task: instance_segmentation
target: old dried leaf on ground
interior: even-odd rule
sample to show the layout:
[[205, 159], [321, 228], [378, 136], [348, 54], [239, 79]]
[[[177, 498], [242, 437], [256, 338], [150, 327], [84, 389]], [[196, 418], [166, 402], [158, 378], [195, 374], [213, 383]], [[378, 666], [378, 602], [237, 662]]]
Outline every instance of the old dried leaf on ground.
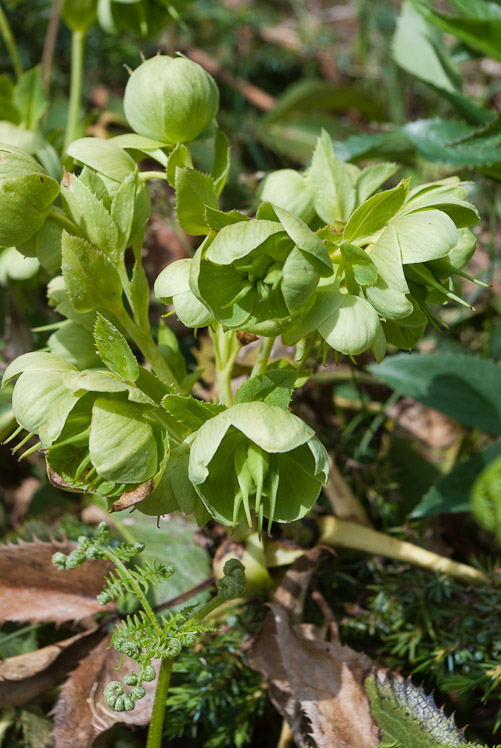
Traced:
[[103, 689], [111, 681], [118, 680], [122, 681], [124, 676], [133, 670], [135, 663], [125, 656], [123, 670], [115, 670], [120, 664], [120, 656], [115, 649], [108, 649], [111, 637], [107, 637], [94, 648], [73, 672], [61, 690], [60, 696], [54, 710], [55, 717], [53, 735], [54, 742], [57, 748], [90, 748], [98, 736], [105, 732], [119, 721], [131, 725], [146, 725], [150, 722], [156, 685], [156, 680], [150, 683], [144, 683], [146, 694], [144, 698], [138, 701], [133, 711], [117, 713], [110, 710], [103, 701]]
[[[104, 609], [97, 601], [96, 597], [102, 589], [104, 577], [113, 565], [101, 560], [95, 561], [72, 571], [62, 571], [53, 566], [51, 559], [55, 552], [69, 553], [73, 548], [69, 543], [53, 541], [48, 543], [37, 541], [30, 543], [21, 541], [16, 544], [0, 546], [0, 566], [2, 573], [0, 584], [0, 624], [6, 621], [19, 622], [51, 622], [59, 624], [74, 621], [79, 621]], [[104, 607], [110, 611], [113, 606]]]

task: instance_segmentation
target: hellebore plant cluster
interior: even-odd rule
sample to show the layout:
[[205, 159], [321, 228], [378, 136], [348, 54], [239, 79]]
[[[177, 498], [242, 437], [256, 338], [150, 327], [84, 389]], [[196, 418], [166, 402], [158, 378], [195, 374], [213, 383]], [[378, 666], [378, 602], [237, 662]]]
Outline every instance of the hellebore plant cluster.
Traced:
[[[236, 210], [222, 212], [219, 200], [231, 168], [228, 141], [217, 125], [218, 91], [215, 82], [200, 66], [183, 57], [156, 56], [140, 65], [130, 76], [124, 95], [125, 114], [133, 132], [106, 140], [85, 137], [70, 143], [62, 182], [48, 175], [38, 161], [16, 146], [0, 145], [0, 245], [34, 257], [55, 276], [48, 285], [48, 301], [64, 319], [49, 339], [47, 350], [22, 355], [6, 368], [4, 383], [17, 378], [12, 402], [22, 438], [15, 451], [37, 434], [37, 442], [24, 453], [43, 449], [51, 482], [67, 490], [102, 495], [116, 508], [134, 505], [145, 514], [160, 515], [180, 509], [203, 525], [210, 517], [230, 527], [245, 519], [249, 525], [297, 520], [309, 512], [330, 472], [326, 450], [310, 427], [288, 409], [292, 391], [305, 380], [315, 359], [332, 351], [353, 357], [369, 350], [381, 362], [388, 344], [410, 350], [420, 339], [428, 323], [441, 324], [431, 305], [455, 301], [463, 303], [457, 281], [475, 249], [471, 228], [480, 218], [467, 199], [468, 188], [455, 177], [413, 187], [406, 178], [392, 188], [380, 191], [399, 166], [385, 162], [362, 169], [340, 161], [326, 132], [319, 137], [309, 168], [301, 173], [288, 168], [269, 174], [259, 189], [260, 204], [254, 217]], [[187, 328], [208, 328], [214, 344], [218, 402], [206, 402], [191, 395], [202, 372], [189, 373], [172, 332], [162, 323], [155, 341], [149, 321], [150, 290], [142, 262], [142, 244], [151, 209], [148, 180], [165, 179], [175, 192], [177, 219], [186, 233], [202, 238], [193, 257], [172, 263], [161, 272], [154, 285], [155, 296], [174, 311]], [[234, 393], [231, 386], [232, 370], [247, 333], [261, 338], [251, 377]], [[195, 168], [190, 144], [198, 140], [214, 153], [210, 174]], [[289, 360], [268, 361], [277, 336], [292, 350]], [[155, 170], [140, 170], [142, 160], [160, 164]], [[125, 254], [132, 248], [133, 267], [126, 265]]]

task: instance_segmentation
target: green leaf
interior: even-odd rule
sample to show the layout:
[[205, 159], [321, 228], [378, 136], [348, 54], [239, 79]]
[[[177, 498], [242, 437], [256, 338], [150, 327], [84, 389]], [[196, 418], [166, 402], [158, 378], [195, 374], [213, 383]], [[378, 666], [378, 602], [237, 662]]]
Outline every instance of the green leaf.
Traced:
[[399, 355], [388, 358], [380, 365], [370, 365], [370, 369], [378, 378], [404, 395], [411, 397], [470, 426], [480, 428], [491, 433], [501, 434], [501, 368], [491, 361], [464, 355], [438, 353], [429, 355]]
[[189, 396], [185, 397], [173, 394], [167, 394], [162, 401], [162, 405], [168, 414], [173, 417], [175, 421], [192, 431], [198, 430], [203, 423], [225, 410], [225, 406], [201, 401]]
[[227, 213], [207, 206], [205, 210], [205, 215], [207, 223], [211, 229], [219, 231], [226, 226], [243, 221], [251, 221], [250, 217], [236, 210], [233, 210]]
[[470, 496], [473, 485], [481, 472], [492, 460], [501, 455], [501, 441], [498, 441], [467, 460], [455, 466], [450, 472], [435, 483], [411, 513], [411, 517], [417, 517], [432, 516], [443, 513], [454, 513], [469, 512], [472, 508]]
[[108, 368], [122, 379], [126, 381], [133, 382], [137, 380], [139, 376], [139, 367], [136, 359], [124, 337], [109, 320], [98, 313], [94, 333], [94, 338], [97, 350], [102, 361]]
[[137, 165], [130, 155], [111, 139], [85, 137], [72, 142], [67, 151], [69, 156], [114, 181], [121, 182], [128, 176], [137, 172]]
[[215, 190], [218, 197], [223, 190], [227, 180], [231, 164], [230, 157], [229, 141], [223, 131], [217, 129], [215, 139], [215, 146], [214, 161], [210, 175], [214, 183]]
[[385, 191], [371, 197], [357, 208], [351, 216], [345, 228], [343, 237], [346, 242], [353, 243], [371, 236], [382, 229], [404, 204], [409, 188], [409, 180], [405, 180], [392, 190]]
[[177, 166], [182, 168], [186, 166], [191, 167], [192, 163], [190, 151], [188, 147], [183, 143], [177, 143], [168, 156], [166, 171], [167, 179], [171, 187], [175, 188], [176, 172]]
[[357, 203], [361, 204], [377, 191], [381, 185], [389, 179], [397, 171], [401, 168], [398, 164], [392, 163], [381, 163], [371, 165], [363, 170], [356, 183]]
[[205, 211], [206, 205], [217, 210], [219, 207], [217, 195], [213, 181], [211, 177], [194, 169], [177, 167], [175, 180], [176, 196], [176, 210], [179, 223], [186, 232], [194, 235], [207, 234], [210, 230], [205, 217]]
[[[488, 18], [474, 17], [470, 11], [467, 17], [452, 17], [437, 12], [427, 4], [413, 0], [414, 5], [427, 21], [433, 24], [445, 32], [454, 36], [481, 54], [501, 60], [501, 15], [490, 13]], [[485, 2], [481, 5], [489, 7]], [[476, 6], [480, 6], [477, 1]]]
[[239, 388], [235, 396], [234, 403], [237, 404], [248, 402], [261, 401], [274, 406], [287, 410], [288, 408], [297, 377], [297, 372], [290, 369], [274, 369], [257, 376], [252, 377], [243, 383]]
[[474, 484], [471, 497], [474, 516], [478, 523], [484, 528], [496, 535], [498, 542], [501, 537], [501, 457], [498, 456], [481, 472]]
[[45, 112], [48, 104], [48, 100], [42, 82], [41, 68], [38, 64], [37, 66], [28, 71], [24, 72], [19, 79], [15, 87], [13, 99], [14, 104], [21, 114], [21, 121], [27, 130], [36, 130], [41, 118]]
[[323, 131], [318, 141], [313, 156], [309, 176], [309, 183], [313, 196], [315, 209], [321, 219], [328, 223], [336, 221], [347, 221], [355, 206], [356, 194], [349, 172], [345, 164], [338, 159], [334, 153], [332, 142], [327, 132]]
[[132, 403], [114, 401], [99, 397], [95, 402], [92, 411], [92, 420], [89, 441], [89, 449], [92, 462], [99, 475], [109, 480], [126, 483], [140, 483], [146, 481], [156, 473], [158, 462], [158, 453], [157, 442], [152, 426], [144, 417], [145, 409]]
[[122, 288], [118, 272], [105, 255], [85, 240], [79, 237], [72, 236], [63, 231], [62, 240], [62, 269], [68, 295], [72, 305], [77, 312], [88, 312], [98, 308], [103, 308], [113, 312], [119, 312], [122, 308]]
[[397, 29], [393, 39], [393, 55], [396, 62], [405, 70], [441, 91], [468, 120], [477, 123], [483, 123], [490, 119], [489, 113], [479, 107], [470, 99], [461, 93], [461, 86], [459, 74], [449, 54], [437, 29], [427, 23], [421, 14], [410, 0], [405, 0], [397, 24]]
[[405, 679], [400, 676], [394, 676], [389, 672], [385, 674], [370, 675], [365, 681], [365, 687], [370, 702], [372, 714], [381, 732], [381, 737], [384, 742], [390, 743], [394, 742], [403, 748], [440, 748], [440, 746], [458, 746], [466, 743], [462, 731], [456, 726], [452, 717], [447, 717], [443, 710], [436, 706], [433, 695], [426, 695], [421, 687], [416, 687], [410, 679]]

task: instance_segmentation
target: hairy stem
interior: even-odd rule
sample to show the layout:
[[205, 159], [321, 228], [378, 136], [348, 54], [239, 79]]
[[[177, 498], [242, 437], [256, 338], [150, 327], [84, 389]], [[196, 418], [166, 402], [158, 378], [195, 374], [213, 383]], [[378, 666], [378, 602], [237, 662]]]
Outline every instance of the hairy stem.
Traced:
[[146, 358], [150, 363], [155, 374], [165, 382], [173, 387], [178, 393], [182, 393], [182, 388], [172, 370], [161, 354], [151, 335], [150, 331], [140, 329], [133, 321], [125, 311], [117, 318], [125, 331], [136, 344]]
[[81, 31], [74, 31], [72, 34], [72, 44], [71, 49], [72, 53], [71, 66], [71, 82], [69, 108], [64, 144], [64, 152], [66, 152], [69, 146], [73, 141], [78, 130], [82, 93], [84, 55], [85, 37], [85, 33]]
[[263, 374], [266, 370], [268, 363], [268, 361], [272, 351], [274, 343], [276, 339], [275, 337], [263, 337], [260, 344], [257, 358], [250, 375], [251, 377]]
[[16, 78], [19, 79], [23, 72], [23, 68], [17, 46], [13, 34], [2, 6], [0, 4], [0, 33], [3, 38], [11, 58]]
[[173, 659], [162, 659], [159, 673], [151, 721], [148, 730], [147, 741], [146, 748], [161, 748], [162, 744], [162, 740], [163, 728], [167, 697], [169, 688], [173, 663]]
[[330, 516], [317, 519], [320, 530], [320, 544], [338, 547], [344, 547], [384, 556], [423, 567], [429, 570], [447, 574], [471, 582], [481, 582], [486, 580], [485, 575], [480, 571], [468, 565], [456, 562], [415, 545], [352, 522], [340, 520]]
[[158, 621], [155, 614], [146, 597], [140, 585], [134, 577], [129, 572], [126, 566], [108, 546], [106, 553], [109, 558], [128, 580], [136, 595], [141, 603], [144, 611], [148, 617], [152, 626], [160, 637], [163, 635], [163, 630]]

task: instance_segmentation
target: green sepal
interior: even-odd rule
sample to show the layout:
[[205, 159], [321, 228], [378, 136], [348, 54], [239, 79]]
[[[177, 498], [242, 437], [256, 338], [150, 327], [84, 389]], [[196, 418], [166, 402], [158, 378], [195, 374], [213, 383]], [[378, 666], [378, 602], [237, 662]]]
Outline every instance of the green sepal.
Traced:
[[[262, 526], [263, 516], [271, 521], [288, 522], [303, 517], [317, 499], [322, 483], [328, 479], [329, 467], [327, 454], [311, 429], [298, 418], [289, 412], [262, 402], [251, 402], [235, 405], [204, 424], [197, 432], [191, 448], [189, 466], [189, 478], [211, 515], [225, 525], [235, 525], [245, 513], [249, 518], [251, 506], [258, 512], [258, 526]], [[255, 455], [249, 459], [249, 449], [252, 454], [256, 447], [269, 454], [266, 458], [267, 472], [262, 489], [253, 478]]]
[[51, 354], [63, 359], [76, 367], [80, 370], [101, 366], [101, 362], [95, 348], [93, 335], [84, 327], [70, 320], [65, 320], [60, 323], [59, 328], [49, 337], [47, 344]]
[[122, 308], [122, 288], [119, 276], [117, 271], [109, 259], [99, 250], [84, 239], [63, 232], [62, 239], [62, 271], [69, 299], [76, 312], [89, 312], [99, 308], [106, 309], [112, 312], [120, 312]]
[[340, 248], [344, 264], [345, 279], [348, 290], [354, 293], [358, 293], [358, 287], [372, 286], [376, 283], [378, 276], [377, 269], [369, 254], [355, 245], [343, 242]]
[[159, 455], [157, 441], [152, 424], [145, 417], [145, 409], [137, 404], [98, 398], [94, 403], [92, 410], [92, 420], [89, 441], [89, 449], [91, 460], [99, 475], [108, 480], [125, 483], [142, 483], [153, 477], [157, 470]]
[[130, 382], [135, 382], [139, 376], [139, 368], [138, 363], [125, 338], [109, 320], [98, 313], [94, 330], [94, 339], [98, 353], [105, 366], [124, 380]]
[[176, 171], [176, 167], [192, 167], [192, 162], [190, 150], [184, 143], [177, 143], [170, 153], [167, 160], [166, 171], [167, 180], [171, 187], [175, 189]]
[[155, 296], [166, 304], [172, 304], [178, 317], [185, 326], [192, 328], [199, 328], [207, 326], [214, 320], [214, 316], [204, 303], [195, 296], [190, 287], [190, 273], [192, 258], [185, 258], [172, 263], [165, 268], [156, 279], [154, 287]]

